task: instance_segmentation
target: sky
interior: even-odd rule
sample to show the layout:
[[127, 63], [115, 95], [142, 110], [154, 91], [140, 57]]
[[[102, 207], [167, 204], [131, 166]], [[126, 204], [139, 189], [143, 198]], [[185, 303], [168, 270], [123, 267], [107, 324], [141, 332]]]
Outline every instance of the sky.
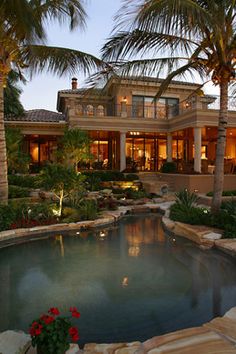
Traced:
[[[86, 30], [82, 31], [80, 28], [72, 32], [71, 33], [66, 25], [62, 27], [56, 24], [51, 25], [48, 30], [48, 40], [47, 44], [53, 46], [57, 46], [75, 49], [99, 56], [100, 49], [105, 42], [106, 38], [108, 38], [114, 24], [113, 17], [121, 6], [122, 0], [87, 0], [85, 8], [88, 15]], [[43, 108], [49, 110], [56, 111], [57, 91], [71, 88], [71, 77], [67, 76], [59, 77], [46, 73], [32, 77], [34, 78], [28, 80], [27, 84], [22, 86], [23, 92], [21, 96], [21, 101], [25, 109], [26, 110]], [[209, 94], [218, 94], [217, 90], [211, 85], [206, 85], [205, 92]], [[83, 86], [83, 82], [84, 78], [81, 72], [76, 75], [80, 87]]]

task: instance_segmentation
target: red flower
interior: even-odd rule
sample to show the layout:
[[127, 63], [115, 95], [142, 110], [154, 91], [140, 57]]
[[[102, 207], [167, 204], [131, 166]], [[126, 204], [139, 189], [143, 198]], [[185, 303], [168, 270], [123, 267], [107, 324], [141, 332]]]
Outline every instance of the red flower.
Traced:
[[53, 307], [51, 308], [50, 308], [48, 312], [51, 313], [51, 314], [56, 316], [60, 314], [59, 310], [57, 309], [59, 308]]
[[29, 331], [30, 335], [32, 336], [36, 336], [41, 334], [43, 326], [37, 322], [35, 322], [37, 321], [33, 322], [31, 327]]
[[70, 327], [69, 329], [69, 333], [73, 342], [74, 340], [75, 342], [79, 340], [79, 338], [78, 329], [75, 327]]
[[78, 311], [76, 307], [70, 307], [70, 312], [72, 313], [72, 317], [79, 318], [80, 317], [80, 313]]
[[43, 321], [44, 321], [45, 324], [49, 324], [55, 320], [54, 317], [48, 315], [44, 315], [39, 318]]

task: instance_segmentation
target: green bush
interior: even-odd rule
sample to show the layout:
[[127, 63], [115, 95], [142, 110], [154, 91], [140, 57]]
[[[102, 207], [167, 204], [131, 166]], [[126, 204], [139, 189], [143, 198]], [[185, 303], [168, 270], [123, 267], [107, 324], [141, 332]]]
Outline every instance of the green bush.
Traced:
[[175, 194], [176, 198], [176, 203], [186, 206], [186, 208], [190, 208], [196, 205], [196, 204], [199, 199], [199, 198], [196, 193], [193, 193], [189, 191], [186, 189], [180, 191]]
[[62, 213], [62, 221], [68, 223], [72, 222], [76, 222], [80, 221], [80, 214], [78, 209], [68, 207], [64, 207]]
[[[222, 196], [236, 196], [236, 190], [231, 190], [229, 191], [223, 191]], [[212, 197], [213, 196], [213, 192], [211, 192], [213, 191], [209, 192], [205, 195]]]
[[126, 181], [130, 181], [139, 180], [139, 179], [138, 175], [133, 173], [130, 173], [125, 175], [125, 179]]
[[15, 221], [15, 211], [12, 207], [11, 205], [0, 205], [0, 231], [1, 231], [9, 229], [11, 224]]
[[9, 185], [13, 185], [18, 186], [30, 188], [39, 188], [41, 187], [41, 183], [40, 176], [24, 175], [8, 175], [8, 181]]
[[22, 198], [29, 197], [30, 193], [30, 190], [27, 188], [13, 185], [9, 185], [8, 196], [9, 199], [16, 198]]
[[93, 178], [96, 177], [100, 179], [100, 181], [104, 182], [107, 181], [116, 181], [125, 180], [125, 176], [122, 172], [118, 171], [84, 171], [83, 170], [82, 175], [84, 175], [88, 178], [91, 178], [91, 175], [93, 175]]
[[163, 163], [163, 164], [161, 168], [161, 172], [164, 173], [173, 173], [177, 172], [177, 167], [175, 162], [167, 162]]
[[96, 219], [98, 212], [97, 206], [97, 202], [94, 200], [86, 199], [82, 201], [79, 208], [78, 207], [78, 212], [80, 216], [80, 220], [92, 220]]
[[124, 190], [124, 192], [127, 198], [130, 199], [139, 199], [144, 198], [148, 196], [147, 193], [143, 190], [139, 190], [137, 191], [132, 189], [132, 188], [128, 188]]

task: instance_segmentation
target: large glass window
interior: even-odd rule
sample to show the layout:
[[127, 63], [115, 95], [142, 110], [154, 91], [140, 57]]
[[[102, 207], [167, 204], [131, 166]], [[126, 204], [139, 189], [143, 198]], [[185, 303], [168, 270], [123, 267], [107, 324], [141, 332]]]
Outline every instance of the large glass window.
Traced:
[[164, 97], [157, 100], [154, 99], [154, 97], [144, 96], [133, 96], [132, 100], [133, 106], [132, 113], [133, 117], [156, 118], [160, 119], [164, 119], [178, 115], [179, 111], [179, 106], [178, 108], [179, 100], [176, 98], [168, 98]]

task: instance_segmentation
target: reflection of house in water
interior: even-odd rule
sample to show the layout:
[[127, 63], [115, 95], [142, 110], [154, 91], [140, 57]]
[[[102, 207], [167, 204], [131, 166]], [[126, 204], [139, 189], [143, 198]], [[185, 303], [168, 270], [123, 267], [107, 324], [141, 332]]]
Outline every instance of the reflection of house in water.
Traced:
[[125, 232], [127, 241], [130, 246], [130, 250], [129, 251], [130, 255], [138, 256], [141, 251], [137, 249], [140, 245], [144, 245], [157, 243], [161, 243], [165, 242], [165, 237], [163, 229], [161, 225], [161, 218], [157, 218], [156, 216], [153, 218], [148, 218], [139, 220], [135, 219], [134, 223], [131, 223], [125, 226]]

